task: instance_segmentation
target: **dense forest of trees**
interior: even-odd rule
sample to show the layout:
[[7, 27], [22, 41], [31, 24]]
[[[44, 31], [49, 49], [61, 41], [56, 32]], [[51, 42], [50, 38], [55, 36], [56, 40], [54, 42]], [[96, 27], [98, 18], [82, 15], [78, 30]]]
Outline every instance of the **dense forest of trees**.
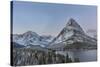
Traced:
[[[63, 63], [67, 63], [72, 62], [71, 58], [69, 58], [68, 54], [65, 56], [59, 54], [55, 54], [55, 53], [56, 52], [51, 50], [47, 52], [36, 50], [35, 50], [28, 48], [15, 48], [17, 49], [13, 49], [13, 64], [14, 66], [18, 66], [31, 65], [35, 65], [48, 64], [52, 64]], [[79, 62], [79, 61], [77, 58], [76, 60]]]

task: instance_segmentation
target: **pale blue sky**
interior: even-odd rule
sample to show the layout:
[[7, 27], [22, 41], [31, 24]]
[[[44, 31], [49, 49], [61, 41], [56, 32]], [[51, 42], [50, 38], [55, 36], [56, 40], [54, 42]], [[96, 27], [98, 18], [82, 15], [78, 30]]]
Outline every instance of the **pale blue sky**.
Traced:
[[77, 5], [61, 4], [56, 4], [44, 3], [28, 2], [18, 1], [14, 1], [13, 6], [13, 31], [14, 35], [16, 33], [23, 33], [29, 30], [33, 31], [41, 35], [52, 35], [54, 36], [58, 34], [66, 24], [69, 19], [70, 18], [74, 18], [83, 29], [86, 33], [87, 30], [93, 29], [91, 30], [96, 30], [97, 24], [97, 7], [95, 6], [89, 6]]

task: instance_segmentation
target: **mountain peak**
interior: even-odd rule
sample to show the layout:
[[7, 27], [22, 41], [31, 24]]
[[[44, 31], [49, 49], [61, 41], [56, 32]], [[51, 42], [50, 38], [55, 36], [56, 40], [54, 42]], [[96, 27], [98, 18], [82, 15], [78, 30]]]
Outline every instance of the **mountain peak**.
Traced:
[[28, 31], [22, 34], [25, 38], [27, 38], [38, 37], [39, 35], [37, 33], [30, 31]]
[[23, 34], [25, 35], [39, 35], [37, 33], [30, 31], [28, 31]]
[[84, 32], [80, 25], [72, 18], [71, 17], [66, 25], [66, 28], [70, 30], [73, 30], [78, 31], [82, 33], [84, 33]]
[[72, 18], [70, 18], [67, 24], [67, 26], [69, 26], [80, 27], [80, 25]]
[[34, 33], [31, 31], [26, 31], [28, 32], [24, 32], [27, 33]]

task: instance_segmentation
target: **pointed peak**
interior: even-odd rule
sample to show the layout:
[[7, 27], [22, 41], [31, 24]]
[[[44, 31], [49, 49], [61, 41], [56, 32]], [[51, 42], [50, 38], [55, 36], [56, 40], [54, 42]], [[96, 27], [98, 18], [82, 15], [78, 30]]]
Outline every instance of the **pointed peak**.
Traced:
[[26, 31], [28, 32], [24, 32], [27, 33], [34, 33], [31, 31]]
[[79, 24], [72, 18], [70, 18], [67, 24], [67, 26], [79, 26]]
[[26, 36], [31, 35], [36, 35], [37, 37], [38, 34], [32, 31], [28, 31], [22, 34]]
[[82, 30], [81, 26], [76, 22], [77, 21], [72, 18], [71, 17], [68, 21], [67, 25], [66, 23], [66, 28], [72, 30], [76, 30], [81, 32], [84, 33], [83, 28]]
[[69, 21], [74, 22], [76, 21], [72, 18], [70, 18]]

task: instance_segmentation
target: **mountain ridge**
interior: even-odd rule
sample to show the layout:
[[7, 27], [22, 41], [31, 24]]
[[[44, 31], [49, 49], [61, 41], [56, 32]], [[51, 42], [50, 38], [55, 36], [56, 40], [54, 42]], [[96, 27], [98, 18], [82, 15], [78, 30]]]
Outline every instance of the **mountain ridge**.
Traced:
[[[72, 18], [70, 19], [69, 20], [66, 25], [60, 32], [56, 37], [48, 36], [45, 35], [43, 36], [38, 35], [37, 33], [32, 31], [28, 31], [22, 34], [15, 34], [11, 35], [13, 36], [13, 42], [15, 42], [21, 45], [23, 45], [27, 47], [28, 45], [28, 47], [34, 45], [38, 45], [42, 47], [46, 47], [51, 49], [54, 48], [60, 48], [58, 49], [66, 47], [68, 45], [69, 47], [69, 44], [78, 43], [82, 43], [87, 44], [85, 43], [92, 45], [97, 45], [97, 40], [87, 35], [78, 23]], [[62, 43], [59, 43], [60, 42]]]
[[13, 34], [13, 42], [15, 42], [22, 45], [26, 46], [33, 45], [41, 45], [39, 46], [43, 47], [47, 46], [49, 41], [52, 37], [48, 36], [41, 36], [36, 33], [31, 31], [28, 31], [22, 34], [16, 34], [18, 35]]

